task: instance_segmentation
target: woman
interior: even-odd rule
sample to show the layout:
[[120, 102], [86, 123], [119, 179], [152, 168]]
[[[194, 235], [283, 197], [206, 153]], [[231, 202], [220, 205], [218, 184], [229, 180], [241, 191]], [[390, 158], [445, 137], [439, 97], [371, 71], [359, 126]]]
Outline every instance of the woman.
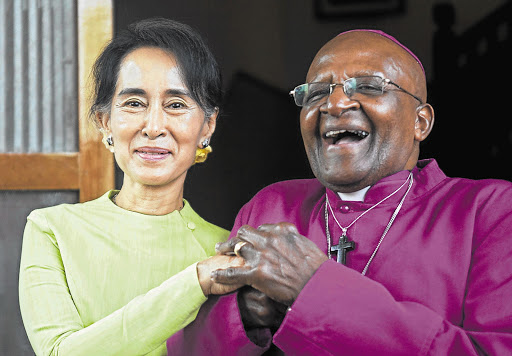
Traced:
[[165, 339], [192, 321], [209, 294], [223, 294], [232, 290], [211, 283], [210, 274], [212, 270], [240, 264], [238, 257], [214, 256], [216, 243], [227, 238], [227, 231], [206, 222], [197, 215], [183, 198], [183, 186], [188, 169], [197, 161], [203, 160], [215, 126], [221, 94], [220, 72], [214, 58], [197, 33], [185, 25], [167, 19], [150, 19], [133, 24], [129, 29], [112, 40], [99, 57], [94, 68], [96, 90], [91, 116], [104, 135], [104, 140], [125, 175], [121, 191], [110, 191], [98, 199], [83, 204], [63, 205], [34, 211], [29, 215], [24, 235], [20, 272], [20, 306], [27, 334], [37, 355], [166, 355]]

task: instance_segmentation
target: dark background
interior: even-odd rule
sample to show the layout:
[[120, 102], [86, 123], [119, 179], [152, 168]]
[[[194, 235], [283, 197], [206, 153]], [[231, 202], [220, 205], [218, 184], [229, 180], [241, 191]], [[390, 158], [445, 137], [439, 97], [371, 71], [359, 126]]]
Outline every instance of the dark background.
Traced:
[[[258, 190], [275, 181], [312, 176], [303, 146], [298, 123], [299, 112], [288, 95], [289, 90], [303, 82], [311, 60], [319, 48], [338, 33], [352, 28], [368, 28], [381, 29], [396, 37], [418, 55], [426, 68], [429, 88], [429, 100], [437, 114], [433, 132], [421, 148], [421, 158], [435, 157], [448, 175], [472, 178], [494, 178], [511, 179], [512, 127], [505, 108], [511, 76], [508, 66], [512, 58], [510, 53], [511, 7], [508, 1], [454, 1], [372, 0], [361, 1], [321, 0], [210, 1], [204, 0], [190, 0], [186, 2], [146, 0], [143, 7], [138, 0], [115, 1], [115, 32], [133, 22], [146, 17], [163, 16], [187, 23], [197, 29], [207, 41], [218, 59], [224, 74], [225, 100], [212, 142], [213, 151], [206, 163], [192, 167], [187, 178], [185, 196], [199, 214], [208, 220], [229, 229], [237, 212]], [[118, 171], [117, 186], [122, 183], [122, 174]]]

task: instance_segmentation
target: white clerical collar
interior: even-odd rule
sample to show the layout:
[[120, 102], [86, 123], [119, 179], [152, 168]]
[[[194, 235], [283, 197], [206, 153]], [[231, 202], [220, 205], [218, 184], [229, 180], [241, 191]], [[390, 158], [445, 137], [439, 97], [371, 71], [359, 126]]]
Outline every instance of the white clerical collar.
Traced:
[[366, 193], [369, 189], [371, 187], [369, 186], [355, 192], [345, 193], [338, 192], [339, 197], [343, 200], [346, 201], [358, 201], [363, 202]]

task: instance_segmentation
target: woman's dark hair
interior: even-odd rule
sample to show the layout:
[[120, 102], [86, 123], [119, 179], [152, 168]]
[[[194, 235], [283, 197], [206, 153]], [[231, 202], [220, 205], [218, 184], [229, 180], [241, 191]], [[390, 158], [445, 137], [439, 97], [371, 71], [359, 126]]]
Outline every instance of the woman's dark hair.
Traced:
[[182, 78], [190, 92], [192, 97], [204, 111], [206, 117], [210, 117], [218, 108], [222, 98], [221, 76], [219, 67], [213, 55], [198, 33], [188, 25], [165, 18], [152, 18], [139, 21], [132, 24], [125, 30], [114, 37], [104, 49], [94, 64], [92, 72], [95, 86], [93, 102], [89, 112], [92, 119], [97, 112], [110, 113], [112, 99], [115, 91], [121, 62], [130, 52], [142, 47], [156, 47], [168, 52], [176, 58]]

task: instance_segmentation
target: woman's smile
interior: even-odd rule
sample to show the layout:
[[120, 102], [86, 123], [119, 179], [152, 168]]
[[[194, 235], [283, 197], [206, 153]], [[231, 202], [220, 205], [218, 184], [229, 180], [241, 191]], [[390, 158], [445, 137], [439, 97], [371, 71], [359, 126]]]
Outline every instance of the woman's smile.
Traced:
[[150, 162], [158, 161], [162, 161], [170, 157], [172, 154], [171, 150], [163, 148], [157, 147], [140, 147], [135, 150], [135, 154], [143, 160], [146, 161], [152, 161]]

